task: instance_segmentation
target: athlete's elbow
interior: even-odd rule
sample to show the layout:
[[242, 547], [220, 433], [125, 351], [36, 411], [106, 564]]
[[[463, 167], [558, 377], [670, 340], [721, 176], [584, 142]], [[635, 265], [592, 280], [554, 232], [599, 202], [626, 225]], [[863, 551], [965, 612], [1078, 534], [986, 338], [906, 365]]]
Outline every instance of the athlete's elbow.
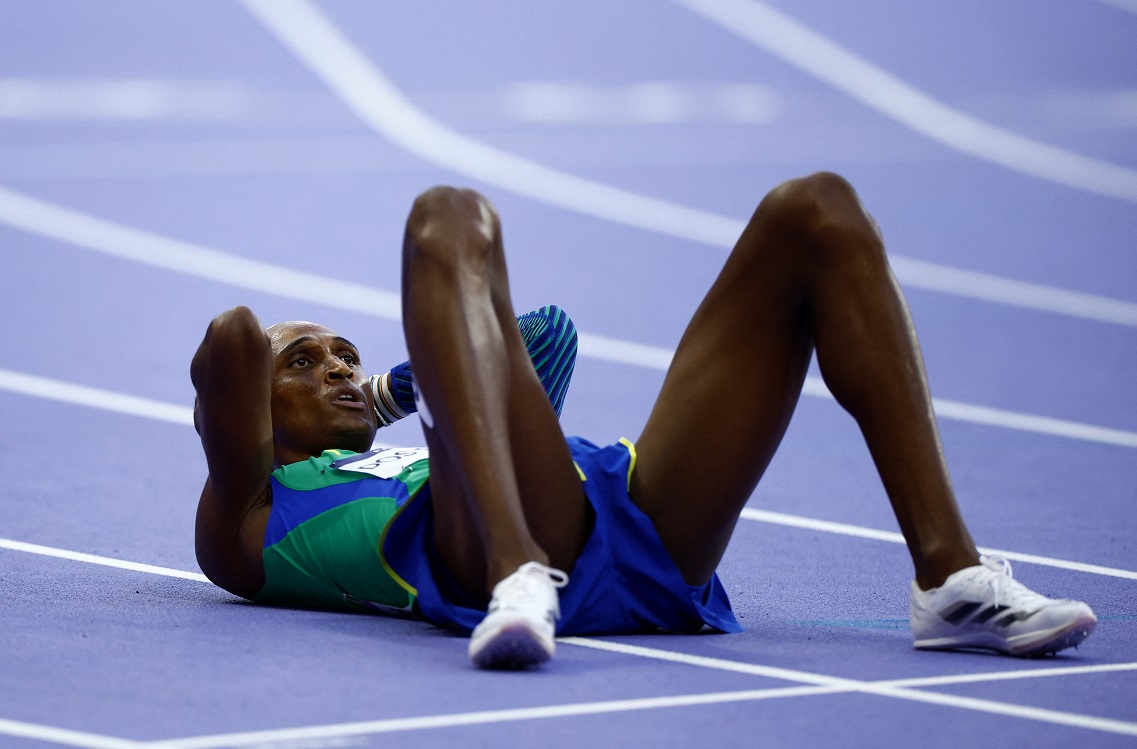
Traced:
[[259, 321], [251, 310], [244, 306], [237, 306], [218, 315], [211, 321], [191, 362], [190, 373], [191, 381], [199, 393], [204, 384], [212, 360], [225, 360], [232, 352], [246, 351], [251, 347], [262, 346], [267, 347], [267, 337]]
[[238, 341], [249, 338], [264, 338], [264, 329], [255, 315], [247, 306], [236, 306], [220, 314], [212, 320], [206, 332], [205, 343], [223, 343], [234, 339]]

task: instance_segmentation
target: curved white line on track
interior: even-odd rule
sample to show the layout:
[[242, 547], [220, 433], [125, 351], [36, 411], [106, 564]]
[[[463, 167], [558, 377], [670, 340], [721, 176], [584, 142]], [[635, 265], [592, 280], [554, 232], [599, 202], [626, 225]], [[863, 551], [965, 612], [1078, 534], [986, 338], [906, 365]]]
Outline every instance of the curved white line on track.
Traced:
[[918, 679], [863, 681], [687, 654], [605, 641], [573, 637], [559, 639], [561, 643], [608, 652], [803, 683], [799, 686], [578, 703], [436, 715], [192, 737], [152, 743], [153, 749], [213, 749], [217, 747], [254, 745], [269, 742], [285, 742], [486, 724], [656, 709], [697, 706], [846, 693], [860, 693], [1124, 735], [1137, 736], [1137, 723], [996, 701], [914, 689], [923, 680], [936, 685], [1101, 673], [1134, 671], [1137, 664], [1110, 664], [1099, 667], [1044, 669], [1048, 673], [1021, 671]]
[[[399, 320], [399, 295], [336, 279], [329, 279], [267, 263], [251, 260], [102, 219], [0, 187], [0, 221], [20, 230], [91, 249], [128, 260], [267, 293], [281, 293], [280, 289], [289, 289], [285, 296], [306, 301], [322, 302], [333, 297], [341, 308]], [[1137, 304], [969, 271], [893, 255], [890, 261], [896, 273], [911, 286], [1008, 305], [1129, 326], [1137, 326]]]
[[205, 575], [181, 570], [79, 552], [53, 547], [0, 538], [0, 548], [69, 560], [139, 572], [202, 582], [209, 582]]
[[[326, 16], [305, 0], [243, 0], [244, 6], [338, 96], [348, 108], [384, 137], [428, 162], [534, 200], [628, 226], [722, 248], [731, 247], [745, 225], [742, 221], [641, 195], [556, 170], [461, 135], [421, 111], [353, 45]], [[1137, 304], [1096, 295], [1079, 293], [892, 255], [898, 278], [907, 286], [1020, 307], [1129, 326], [1137, 326]]]
[[1102, 3], [1132, 13], [1137, 14], [1137, 0], [1098, 0]]
[[[0, 187], [0, 219], [19, 229], [123, 259], [221, 283], [397, 321], [402, 318], [399, 294], [249, 259], [104, 220]], [[1128, 447], [1137, 447], [1137, 433], [935, 398], [932, 402], [941, 418]], [[675, 350], [580, 331], [579, 350], [582, 357], [667, 371]], [[81, 404], [88, 396], [78, 384], [60, 388], [43, 378], [0, 369], [0, 388], [61, 399], [64, 394]], [[161, 408], [155, 402], [120, 394], [105, 397], [103, 407], [125, 413]], [[813, 376], [806, 380], [803, 394], [815, 397], [832, 398], [823, 383]], [[168, 413], [167, 420], [183, 423], [184, 411]]]
[[961, 152], [1039, 179], [1130, 202], [1137, 202], [1137, 170], [1095, 159], [1042, 143], [985, 122], [949, 106], [837, 44], [759, 0], [673, 0], [678, 3], [825, 82], [876, 111], [937, 142]]
[[1137, 303], [1003, 277], [890, 254], [889, 261], [896, 275], [905, 286], [1025, 309], [1132, 327], [1137, 327]]
[[0, 718], [0, 734], [89, 749], [141, 749], [147, 746], [146, 742], [66, 729]]
[[323, 277], [237, 256], [102, 219], [0, 187], [0, 221], [21, 230], [123, 259], [221, 283], [306, 301], [327, 304], [330, 298], [337, 308], [398, 319], [401, 313], [399, 296], [365, 286]]
[[[397, 321], [401, 319], [401, 302], [398, 294], [246, 258], [111, 222], [0, 187], [0, 221], [25, 231], [126, 260], [234, 286]], [[1137, 433], [952, 401], [932, 399], [938, 415], [943, 418], [1128, 447], [1137, 447]], [[579, 354], [584, 357], [666, 371], [675, 350], [583, 332], [579, 333]], [[52, 387], [35, 377], [5, 370], [5, 388], [22, 392]], [[803, 393], [810, 396], [832, 398], [822, 382], [815, 377], [807, 378]], [[145, 403], [132, 401], [132, 396], [118, 395], [124, 414], [137, 407], [148, 408]], [[1133, 320], [1137, 325], [1137, 305], [1133, 305]], [[74, 389], [76, 399], [86, 397]]]
[[[286, 746], [295, 741], [306, 747], [308, 741], [337, 737], [361, 736], [421, 730], [430, 730], [531, 720], [574, 717], [656, 709], [702, 706], [727, 703], [850, 691], [836, 687], [797, 686], [789, 687], [587, 702], [420, 716], [234, 733], [183, 738], [153, 743], [150, 749], [219, 749], [223, 747], [262, 746], [272, 747], [275, 742], [282, 742]], [[461, 739], [455, 735], [453, 745], [462, 746]]]
[[943, 693], [920, 691], [917, 687], [1137, 671], [1137, 664], [1129, 663], [871, 681], [844, 678], [586, 638], [559, 638], [563, 644], [611, 653], [795, 682], [804, 685], [644, 698], [636, 698], [444, 714], [207, 735], [150, 741], [138, 741], [0, 719], [0, 733], [92, 749], [209, 749], [239, 746], [319, 742], [338, 738], [554, 718], [560, 718], [657, 709], [689, 707], [835, 694], [860, 693], [1124, 735], [1137, 735], [1137, 723]]
[[[1137, 723], [1036, 708], [982, 699], [916, 690], [911, 687], [970, 683], [982, 681], [1012, 680], [1032, 677], [1032, 671], [1025, 670], [997, 673], [875, 681], [863, 681], [716, 658], [589, 638], [566, 637], [557, 641], [597, 650], [733, 672], [803, 682], [828, 693], [850, 691], [967, 709], [1076, 727], [1137, 736]], [[1137, 662], [1072, 668], [1068, 675], [1137, 671]], [[1039, 669], [1035, 678], [1051, 677], [1067, 673], [1065, 669]]]
[[[1137, 448], [1137, 432], [1122, 430], [983, 406], [933, 397], [932, 402], [936, 416], [941, 419], [998, 427], [1038, 434], [1056, 436], [1124, 447]], [[815, 397], [833, 398], [822, 379], [809, 375], [803, 385], [803, 394]]]
[[1137, 662], [1127, 663], [1015, 670], [874, 681], [865, 681], [714, 657], [698, 655], [591, 637], [557, 637], [557, 642], [603, 651], [652, 659], [709, 669], [726, 671], [782, 680], [803, 682], [810, 685], [843, 688], [870, 685], [877, 687], [898, 687], [935, 686], [1033, 678], [1047, 678], [1055, 676], [1137, 671]]
[[[156, 258], [138, 257], [140, 261], [237, 286], [399, 321], [399, 298], [396, 294], [259, 262], [248, 261], [219, 252], [141, 232], [135, 237], [132, 230], [124, 230], [133, 250], [144, 252], [143, 247], [159, 248], [164, 254]], [[1128, 431], [933, 397], [932, 402], [938, 418], [1121, 447], [1137, 448], [1137, 432]], [[0, 369], [0, 389], [83, 405], [98, 399], [100, 408], [192, 425], [192, 410], [139, 397], [99, 390], [35, 375]], [[579, 331], [579, 356], [615, 363], [666, 371], [674, 355], [674, 350]], [[832, 400], [832, 396], [820, 378], [808, 376], [803, 384], [802, 395]], [[258, 276], [251, 278], [245, 273], [250, 266], [267, 271], [276, 283], [267, 287]], [[115, 247], [94, 247], [118, 256], [127, 256]], [[313, 289], [322, 289], [330, 293], [327, 297], [313, 298]], [[181, 250], [189, 251], [187, 258], [176, 255]]]
[[[239, 746], [275, 741], [292, 741], [560, 717], [827, 694], [856, 692], [1128, 735], [1137, 735], [1137, 724], [1060, 711], [1040, 709], [989, 700], [919, 691], [919, 687], [1137, 670], [1137, 663], [1126, 663], [872, 681], [859, 680], [587, 638], [569, 637], [558, 640], [565, 644], [688, 665], [803, 683], [809, 686], [750, 690], [597, 702], [416, 717], [203, 736], [142, 742], [0, 719], [0, 733], [95, 749], [133, 749], [140, 746], [170, 749], [206, 749], [210, 747]], [[205, 575], [9, 540], [0, 538], [0, 547], [152, 574], [206, 582]]]
[[[0, 186], [0, 221], [17, 229], [127, 260], [230, 285], [397, 320], [402, 316], [398, 294], [250, 259], [102, 219]], [[1137, 304], [984, 274], [891, 255], [890, 261], [896, 274], [912, 286], [970, 298], [1137, 328]], [[636, 344], [594, 335], [589, 349], [614, 362], [642, 356]], [[657, 352], [646, 357], [658, 361]]]
[[1126, 447], [1137, 447], [1137, 433], [1063, 420], [992, 408], [938, 398], [931, 399], [938, 418], [990, 426], [994, 426], [1039, 434], [1044, 434]]
[[1137, 735], [1137, 723], [1036, 708], [1001, 702], [918, 691], [917, 687], [1134, 671], [1137, 664], [1129, 663], [875, 681], [859, 681], [674, 652], [582, 638], [560, 638], [560, 643], [620, 654], [800, 682], [806, 685], [644, 698], [638, 698], [446, 714], [218, 734], [141, 742], [0, 719], [0, 733], [95, 749], [213, 749], [217, 747], [283, 744], [323, 745], [319, 742], [345, 737], [422, 730], [657, 709], [687, 707], [857, 692], [996, 714], [1124, 735]]
[[193, 426], [193, 409], [189, 407], [58, 380], [51, 378], [26, 374], [0, 368], [0, 389], [25, 395], [66, 403], [97, 408], [123, 414], [153, 419], [181, 425]]
[[823, 685], [776, 688], [579, 703], [437, 715], [196, 737], [151, 743], [152, 749], [214, 749], [219, 747], [256, 745], [272, 742], [284, 742], [441, 728], [667, 708], [698, 706], [770, 699], [854, 692], [988, 713], [1116, 734], [1137, 736], [1137, 723], [1032, 707], [893, 686], [888, 682], [867, 682], [819, 677], [827, 682]]
[[304, 0], [242, 0], [246, 8], [342, 99], [343, 103], [376, 131], [400, 147], [430, 163], [437, 164], [473, 178], [563, 208], [647, 230], [722, 247], [731, 247], [744, 226], [738, 220], [648, 197], [552, 169], [459, 134], [420, 110], [356, 48], [320, 10]]

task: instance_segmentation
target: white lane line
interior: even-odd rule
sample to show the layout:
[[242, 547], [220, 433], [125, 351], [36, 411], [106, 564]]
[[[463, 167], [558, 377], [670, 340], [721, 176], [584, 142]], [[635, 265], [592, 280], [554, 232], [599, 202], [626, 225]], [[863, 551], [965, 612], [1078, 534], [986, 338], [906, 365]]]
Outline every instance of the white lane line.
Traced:
[[1090, 674], [1098, 674], [1137, 671], [1137, 661], [1127, 663], [1101, 664], [1085, 666], [1069, 666], [1049, 668], [1041, 668], [1012, 671], [964, 674], [932, 677], [919, 677], [891, 680], [888, 683], [894, 686], [911, 687], [947, 686], [962, 684], [985, 683], [989, 682]]
[[0, 734], [90, 749], [140, 749], [148, 745], [143, 742], [85, 732], [77, 731], [0, 718]]
[[[859, 692], [1127, 735], [1137, 735], [1137, 724], [986, 700], [924, 692], [912, 688], [917, 687], [1137, 670], [1137, 663], [1114, 664], [916, 678], [867, 682], [801, 671], [584, 638], [560, 638], [560, 643], [700, 667], [804, 683], [809, 686], [584, 703], [383, 720], [298, 728], [236, 733], [147, 742], [138, 742], [0, 719], [0, 733], [98, 749], [136, 749], [141, 746], [166, 749], [205, 749], [209, 747], [238, 746], [275, 741], [294, 741], [558, 717], [839, 693]], [[159, 575], [208, 582], [200, 574], [0, 539], [0, 547]]]
[[100, 79], [34, 78], [0, 77], [0, 120], [17, 120], [37, 122], [128, 120], [135, 121], [166, 119], [185, 120], [233, 120], [247, 116], [256, 104], [252, 92], [237, 83], [135, 78]]
[[[242, 288], [394, 320], [401, 320], [400, 295], [259, 261], [249, 260], [221, 251], [143, 231], [77, 212], [0, 187], [0, 219], [18, 228], [115, 257]], [[1136, 448], [1137, 433], [934, 398], [937, 414], [943, 418]], [[662, 370], [668, 369], [674, 350], [580, 331], [580, 356]], [[42, 378], [8, 372], [0, 387], [29, 394], [54, 387]], [[822, 381], [810, 377], [803, 391], [806, 395], [831, 398]], [[149, 406], [130, 396], [116, 396], [124, 413], [133, 413], [130, 409]], [[1118, 322], [1124, 317], [1123, 310], [1114, 309]], [[1137, 305], [1133, 305], [1133, 322], [1137, 325]], [[84, 394], [76, 392], [74, 397], [83, 398]], [[182, 418], [172, 413], [171, 420]]]
[[[811, 531], [900, 544], [906, 543], [899, 533], [747, 507], [741, 511], [741, 519]], [[0, 548], [4, 548], [77, 561], [204, 582], [210, 581], [202, 574], [106, 557], [9, 539], [0, 538]], [[1137, 571], [1123, 569], [981, 546], [980, 553], [1001, 555], [1011, 560], [1090, 574], [1133, 580], [1137, 580]]]
[[[540, 202], [633, 227], [722, 248], [732, 246], [745, 225], [741, 221], [631, 192], [549, 168], [457, 133], [417, 108], [320, 10], [303, 0], [244, 0], [245, 7], [339, 96], [346, 106], [384, 137], [426, 161]], [[1079, 293], [892, 255], [894, 268], [903, 285], [998, 303], [1127, 326], [1137, 326], [1137, 304], [1096, 295]]]
[[942, 102], [758, 0], [674, 0], [681, 5], [792, 64], [878, 112], [927, 137], [956, 150], [1015, 171], [1055, 183], [1130, 202], [1137, 202], [1137, 170], [1070, 152], [1025, 137], [977, 119]]
[[937, 398], [932, 399], [936, 415], [941, 418], [983, 425], [1000, 427], [1039, 434], [1043, 434], [1125, 447], [1137, 447], [1137, 433], [1133, 432], [1005, 410]]
[[664, 371], [669, 368], [675, 352], [672, 349], [644, 344], [578, 331], [578, 355], [582, 357]]
[[577, 637], [559, 637], [556, 642], [597, 650], [711, 669], [803, 683], [818, 686], [860, 689], [864, 685], [892, 688], [943, 686], [1009, 680], [1137, 671], [1137, 662], [1132, 662], [1061, 667], [1022, 669], [938, 676], [868, 681], [822, 675], [809, 672], [704, 656], [600, 639]]
[[1137, 724], [1073, 713], [1029, 707], [994, 701], [862, 683], [864, 686], [811, 686], [776, 688], [570, 704], [381, 720], [364, 722], [205, 736], [157, 742], [149, 745], [153, 749], [212, 749], [216, 747], [243, 746], [272, 742], [283, 742], [453, 727], [526, 720], [569, 717], [655, 709], [684, 707], [855, 692], [965, 709], [1123, 735], [1137, 735]]
[[108, 221], [0, 187], [0, 221], [22, 230], [119, 258], [233, 286], [398, 320], [401, 310], [398, 295], [361, 285], [293, 270], [282, 266], [244, 258], [217, 250]]
[[266, 744], [277, 742], [302, 742], [327, 738], [368, 735], [542, 719], [572, 717], [644, 710], [708, 705], [838, 692], [843, 690], [833, 687], [787, 687], [685, 695], [578, 703], [377, 720], [348, 723], [198, 736], [155, 742], [148, 745], [148, 749], [209, 749]]
[[814, 686], [833, 687], [840, 689], [850, 689], [867, 682], [783, 668], [659, 649], [625, 643], [579, 637], [559, 637], [556, 642], [597, 650], [711, 669], [781, 680], [798, 682]]
[[1137, 0], [1099, 0], [1100, 2], [1131, 13], [1137, 14]]
[[[192, 408], [114, 392], [40, 376], [0, 369], [0, 389], [32, 396], [182, 424], [192, 425]], [[1121, 447], [1137, 448], [1137, 432], [1121, 430], [948, 400], [933, 397], [933, 406], [938, 418]], [[674, 350], [599, 336], [579, 331], [579, 354], [584, 357], [666, 371], [674, 354]], [[821, 378], [809, 376], [804, 383], [803, 396], [833, 399]]]
[[905, 286], [1014, 307], [1127, 326], [1137, 326], [1137, 304], [1130, 302], [982, 273], [890, 254], [889, 261], [895, 273]]
[[[400, 295], [268, 263], [245, 259], [232, 254], [120, 225], [61, 207], [0, 187], [0, 219], [27, 231], [40, 234], [112, 256], [242, 288], [397, 321], [401, 319]], [[941, 399], [932, 399], [938, 415], [943, 418], [1127, 447], [1137, 447], [1137, 433], [1133, 432]], [[582, 357], [667, 371], [675, 350], [580, 331], [579, 352]], [[0, 380], [0, 388], [23, 392], [53, 388], [45, 379], [7, 371], [7, 380]], [[819, 378], [811, 377], [806, 379], [803, 394], [814, 397], [833, 398]], [[123, 409], [133, 408], [129, 396], [120, 396]], [[1137, 304], [1132, 318], [1137, 325]]]
[[98, 565], [139, 572], [208, 583], [210, 581], [203, 574], [113, 558], [13, 540], [0, 537], [0, 548]]
[[[18, 229], [123, 259], [234, 286], [399, 320], [399, 295], [340, 280], [331, 279], [269, 263], [247, 259], [229, 253], [108, 221], [0, 186], [0, 221]], [[908, 286], [968, 298], [1137, 328], [1137, 303], [1035, 284], [913, 259], [890, 255], [890, 262], [897, 276]], [[602, 341], [622, 343], [617, 339], [598, 337], [597, 348], [615, 349]]]
[[[746, 507], [741, 511], [741, 518], [754, 521], [807, 530], [894, 543], [905, 544], [903, 536], [899, 532], [886, 531], [859, 526]], [[984, 554], [991, 554], [1003, 556], [1010, 560], [1105, 576], [1137, 580], [1137, 571], [1128, 570], [1000, 549], [981, 547], [979, 551]]]
[[[984, 712], [1124, 735], [1137, 735], [1137, 724], [1122, 721], [954, 695], [920, 691], [901, 685], [915, 683], [918, 679], [867, 682], [775, 668], [580, 638], [561, 638], [560, 642], [604, 651], [785, 680], [805, 682], [806, 686], [782, 687], [634, 699], [614, 700], [449, 714], [201, 736], [153, 742], [151, 749], [213, 749], [217, 747], [255, 745], [260, 743], [299, 741], [506, 722], [729, 703], [856, 692]], [[1012, 672], [1008, 674], [977, 674], [934, 678], [936, 685], [1023, 678], [1134, 670], [1137, 664], [1112, 664], [1101, 668], [1046, 669], [1047, 673]]]
[[[989, 407], [934, 397], [932, 402], [937, 418], [996, 427], [1130, 448], [1137, 447], [1137, 432], [1117, 429]], [[822, 380], [818, 377], [808, 376], [803, 384], [802, 394], [815, 397], [834, 398]], [[645, 359], [644, 366], [648, 366], [647, 361], [659, 361], [659, 356], [651, 360]]]
[[358, 50], [318, 8], [301, 0], [242, 0], [246, 8], [255, 17], [339, 96], [346, 106], [387, 139], [427, 161], [523, 195], [541, 195], [540, 199], [553, 205], [635, 227], [729, 248], [741, 233], [741, 221], [644, 196], [559, 171], [499, 149], [453, 131], [418, 108]]
[[62, 381], [51, 378], [25, 374], [0, 368], [0, 389], [25, 395], [72, 404], [94, 407], [104, 410], [163, 421], [181, 425], [193, 426], [193, 408]]
[[145, 742], [138, 742], [0, 720], [0, 732], [98, 749], [211, 749], [215, 747], [256, 745], [274, 742], [301, 742], [333, 738], [506, 722], [727, 703], [857, 692], [968, 709], [1135, 736], [1137, 724], [1064, 712], [1043, 710], [992, 701], [915, 691], [913, 686], [934, 686], [1137, 670], [1137, 664], [1132, 663], [916, 678], [866, 682], [653, 649], [579, 638], [560, 638], [562, 643], [627, 655], [805, 683], [801, 686], [567, 704], [390, 719], [304, 727], [228, 733]]
[[[559, 638], [559, 642], [605, 651], [701, 667], [802, 682], [818, 687], [824, 687], [1001, 715], [1137, 737], [1137, 723], [1019, 705], [991, 700], [917, 690], [904, 685], [918, 680], [909, 679], [901, 680], [863, 681], [745, 663], [619, 643], [582, 638]], [[1110, 664], [1102, 672], [1137, 671], [1137, 663]], [[969, 683], [972, 679], [961, 676], [958, 681], [945, 681], [954, 677], [936, 677], [934, 684]], [[998, 679], [998, 674], [979, 674], [974, 681], [993, 681]], [[1010, 678], [1029, 678], [1024, 672], [1015, 672]], [[1052, 669], [1051, 677], [1062, 673], [1063, 669]], [[1084, 670], [1076, 673], [1094, 673]]]
[[[0, 368], [0, 389], [20, 394], [185, 425], [192, 425], [192, 408], [64, 381], [39, 375], [31, 375]], [[1022, 413], [933, 398], [933, 405], [939, 418], [1122, 447], [1137, 448], [1137, 433]], [[665, 371], [674, 352], [668, 349], [627, 342], [622, 346], [594, 346], [595, 340], [601, 337], [579, 332], [581, 355], [611, 362], [641, 366]], [[832, 399], [822, 380], [812, 375], [804, 382], [803, 395]]]

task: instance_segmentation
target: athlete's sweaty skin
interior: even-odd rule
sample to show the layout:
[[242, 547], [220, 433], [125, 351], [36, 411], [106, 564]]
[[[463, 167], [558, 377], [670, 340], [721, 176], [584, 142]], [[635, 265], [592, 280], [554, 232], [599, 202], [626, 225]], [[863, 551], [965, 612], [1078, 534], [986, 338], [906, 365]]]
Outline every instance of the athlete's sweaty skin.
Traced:
[[[712, 577], [740, 514], [785, 433], [814, 349], [825, 383], [862, 429], [911, 553], [919, 586], [936, 587], [952, 572], [978, 563], [978, 554], [961, 519], [943, 458], [920, 356], [908, 311], [887, 262], [879, 232], [845, 179], [823, 172], [777, 187], [761, 202], [681, 340], [654, 409], [639, 439], [630, 497], [651, 519], [665, 547], [689, 584], [702, 585]], [[512, 309], [498, 215], [486, 199], [471, 191], [437, 187], [416, 199], [407, 222], [403, 255], [403, 321], [416, 383], [434, 418], [425, 435], [430, 449], [435, 545], [450, 574], [467, 593], [485, 600], [494, 584], [530, 560], [569, 570], [589, 535], [591, 513], [555, 414], [528, 358]], [[292, 322], [265, 332], [249, 310], [237, 307], [214, 320], [193, 362], [192, 375], [198, 394], [197, 420], [211, 473], [199, 505], [197, 545], [201, 567], [212, 580], [238, 595], [253, 596], [265, 578], [260, 558], [273, 466], [336, 448], [367, 450], [376, 427], [371, 411], [338, 399], [365, 392], [357, 352], [325, 328]], [[701, 455], [699, 472], [686, 471], [681, 457], [697, 447]], [[309, 358], [294, 362], [290, 345], [304, 337]]]

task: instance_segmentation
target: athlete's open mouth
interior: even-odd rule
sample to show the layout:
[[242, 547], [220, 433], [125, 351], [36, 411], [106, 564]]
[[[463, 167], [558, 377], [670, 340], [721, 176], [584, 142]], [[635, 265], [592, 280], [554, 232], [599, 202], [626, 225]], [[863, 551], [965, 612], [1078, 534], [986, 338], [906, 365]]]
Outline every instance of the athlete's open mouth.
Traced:
[[345, 389], [338, 393], [334, 399], [334, 404], [357, 410], [366, 408], [366, 403], [361, 394], [349, 389]]

